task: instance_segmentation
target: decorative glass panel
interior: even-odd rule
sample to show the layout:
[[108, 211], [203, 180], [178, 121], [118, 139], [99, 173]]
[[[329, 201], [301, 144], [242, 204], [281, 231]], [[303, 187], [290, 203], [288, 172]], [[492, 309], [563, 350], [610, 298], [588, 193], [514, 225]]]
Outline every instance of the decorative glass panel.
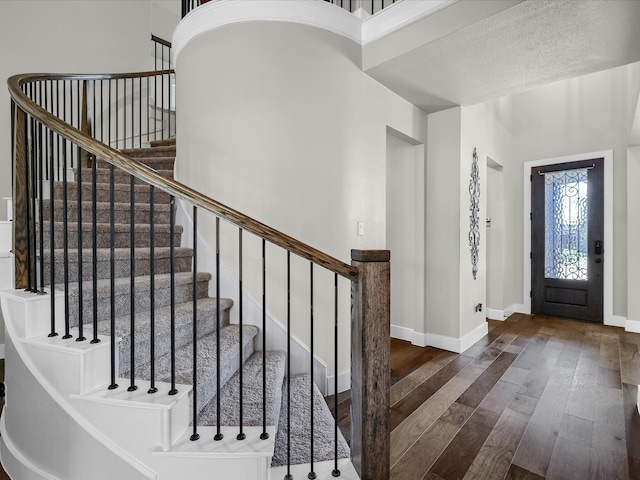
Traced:
[[588, 240], [587, 189], [587, 168], [545, 173], [545, 278], [587, 280], [588, 276], [587, 265]]

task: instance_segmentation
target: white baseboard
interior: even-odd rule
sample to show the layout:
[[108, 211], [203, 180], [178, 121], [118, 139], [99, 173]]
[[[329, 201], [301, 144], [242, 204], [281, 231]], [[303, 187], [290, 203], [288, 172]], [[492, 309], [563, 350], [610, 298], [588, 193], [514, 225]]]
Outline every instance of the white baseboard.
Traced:
[[625, 327], [625, 331], [635, 333], [640, 333], [640, 321], [634, 320], [628, 320], [627, 318]]
[[0, 359], [4, 359], [5, 357], [5, 344], [0, 344]]
[[510, 305], [504, 309], [504, 317], [507, 318], [514, 313], [517, 313], [530, 314], [530, 312], [526, 307], [524, 304], [513, 304], [511, 305]]
[[609, 318], [604, 317], [604, 325], [619, 327], [624, 328], [626, 327], [627, 320], [626, 317], [615, 315], [613, 315]]
[[451, 351], [456, 353], [460, 353], [461, 344], [461, 340], [453, 337], [446, 336], [435, 334], [427, 333], [427, 344], [430, 346], [441, 349]]
[[[349, 369], [348, 371], [340, 372], [338, 376], [338, 392], [342, 392], [351, 389], [351, 373]], [[335, 375], [329, 375], [326, 377], [325, 396], [332, 395], [335, 393], [335, 387], [334, 383]]]
[[502, 310], [487, 308], [486, 313], [487, 311], [487, 317], [492, 320], [504, 321], [505, 319], [505, 314], [504, 310]]
[[415, 330], [409, 328], [395, 325], [391, 325], [390, 334], [392, 338], [408, 341], [412, 341], [412, 337]]
[[424, 347], [430, 345], [427, 342], [427, 334], [421, 333], [409, 328], [395, 325], [391, 325], [390, 336], [394, 338], [411, 342], [414, 346]]

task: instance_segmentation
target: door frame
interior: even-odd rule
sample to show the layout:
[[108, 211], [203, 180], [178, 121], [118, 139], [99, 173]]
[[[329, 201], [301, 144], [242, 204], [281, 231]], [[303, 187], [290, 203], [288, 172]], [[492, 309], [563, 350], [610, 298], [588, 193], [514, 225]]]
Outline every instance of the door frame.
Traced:
[[530, 257], [531, 247], [531, 222], [530, 218], [531, 206], [531, 185], [530, 176], [532, 167], [573, 162], [587, 160], [594, 158], [604, 158], [604, 250], [603, 259], [604, 263], [603, 310], [603, 325], [625, 327], [624, 318], [613, 315], [613, 170], [613, 149], [604, 151], [594, 152], [524, 162], [523, 179], [523, 192], [524, 198], [523, 221], [524, 227], [523, 248], [523, 261], [524, 271], [523, 285], [524, 313], [531, 313], [531, 261]]

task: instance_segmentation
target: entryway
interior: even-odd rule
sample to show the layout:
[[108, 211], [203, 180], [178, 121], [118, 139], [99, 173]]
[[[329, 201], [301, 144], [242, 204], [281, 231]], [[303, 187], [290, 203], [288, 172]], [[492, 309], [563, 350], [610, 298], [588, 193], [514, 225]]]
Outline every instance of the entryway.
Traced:
[[531, 312], [603, 323], [604, 233], [604, 158], [593, 158], [588, 160], [531, 167]]

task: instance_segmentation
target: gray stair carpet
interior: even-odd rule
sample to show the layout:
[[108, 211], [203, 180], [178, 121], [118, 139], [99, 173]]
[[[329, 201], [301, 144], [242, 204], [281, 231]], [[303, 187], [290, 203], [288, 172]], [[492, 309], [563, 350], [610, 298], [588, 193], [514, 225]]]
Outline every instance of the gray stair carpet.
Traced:
[[[244, 363], [242, 380], [243, 390], [242, 402], [243, 408], [243, 426], [261, 426], [263, 421], [262, 352], [256, 352]], [[266, 363], [266, 426], [277, 426], [281, 408], [282, 384], [284, 378], [286, 358], [285, 352], [277, 351], [266, 351], [265, 355]], [[227, 426], [239, 426], [239, 408], [240, 376], [238, 370], [221, 390], [220, 399], [221, 424]], [[217, 399], [214, 397], [209, 404], [204, 407], [198, 418], [201, 425], [216, 425]]]
[[[334, 431], [334, 420], [324, 399], [314, 383], [313, 388], [313, 409], [311, 405], [311, 377], [305, 374], [291, 377], [291, 403], [290, 408], [291, 440], [290, 444], [291, 454], [291, 464], [310, 463], [310, 449], [311, 439], [310, 435], [312, 412], [313, 410], [314, 448], [314, 462], [333, 460], [335, 454]], [[287, 464], [287, 380], [285, 379], [283, 386], [281, 413], [276, 437], [275, 450], [272, 460], [272, 466], [281, 466]], [[348, 458], [350, 454], [348, 445], [338, 428], [338, 458]]]
[[[118, 354], [119, 376], [130, 379], [132, 367], [130, 342], [134, 342], [134, 379], [151, 380], [151, 320], [153, 311], [154, 380], [171, 383], [173, 362], [176, 384], [193, 383], [193, 281], [197, 282], [196, 297], [197, 408], [199, 425], [215, 425], [217, 409], [217, 336], [220, 336], [220, 385], [221, 423], [226, 426], [238, 426], [239, 420], [240, 367], [243, 373], [243, 425], [259, 427], [263, 423], [262, 352], [254, 352], [254, 339], [258, 333], [258, 327], [249, 325], [242, 328], [229, 322], [230, 299], [220, 299], [220, 315], [217, 310], [218, 300], [208, 296], [211, 273], [199, 272], [195, 278], [192, 269], [193, 249], [180, 247], [183, 228], [177, 224], [174, 229], [175, 261], [174, 335], [175, 357], [171, 356], [171, 336], [170, 213], [169, 196], [156, 189], [154, 208], [154, 268], [153, 272], [154, 304], [151, 306], [151, 211], [148, 186], [135, 180], [134, 234], [135, 276], [133, 280], [135, 317], [133, 334], [131, 330], [131, 217], [130, 198], [131, 184], [129, 175], [115, 170], [114, 181], [115, 205], [110, 205], [110, 164], [98, 159], [96, 194], [97, 318], [98, 334], [111, 335], [111, 301], [113, 295], [116, 337], [120, 339]], [[56, 289], [62, 290], [65, 271], [68, 275], [69, 314], [71, 326], [77, 326], [81, 312], [86, 336], [90, 338], [93, 331], [93, 234], [91, 169], [85, 167], [80, 173], [82, 184], [82, 216], [78, 224], [77, 183], [70, 182], [67, 187], [67, 209], [63, 208], [63, 186], [59, 183], [54, 184], [54, 199], [43, 201], [45, 277], [49, 284], [50, 266], [53, 260]], [[287, 449], [286, 422], [286, 360], [284, 351], [267, 351], [266, 356], [266, 423], [277, 428], [273, 466], [286, 464]], [[292, 464], [309, 462], [310, 385], [309, 375], [291, 378]], [[315, 385], [313, 411], [316, 461], [333, 459], [333, 417]], [[151, 141], [151, 147], [121, 150], [126, 154], [172, 178], [176, 147], [174, 139]], [[111, 215], [114, 215], [114, 291], [111, 291]], [[339, 453], [342, 458], [349, 455], [348, 446], [340, 433]], [[51, 207], [54, 215], [53, 258], [50, 251]], [[82, 231], [82, 249], [78, 252], [79, 232]], [[78, 274], [78, 266], [82, 263], [82, 280]], [[64, 254], [65, 241], [67, 246], [67, 263]], [[82, 291], [82, 307], [77, 305]], [[64, 236], [64, 221], [68, 232]]]

